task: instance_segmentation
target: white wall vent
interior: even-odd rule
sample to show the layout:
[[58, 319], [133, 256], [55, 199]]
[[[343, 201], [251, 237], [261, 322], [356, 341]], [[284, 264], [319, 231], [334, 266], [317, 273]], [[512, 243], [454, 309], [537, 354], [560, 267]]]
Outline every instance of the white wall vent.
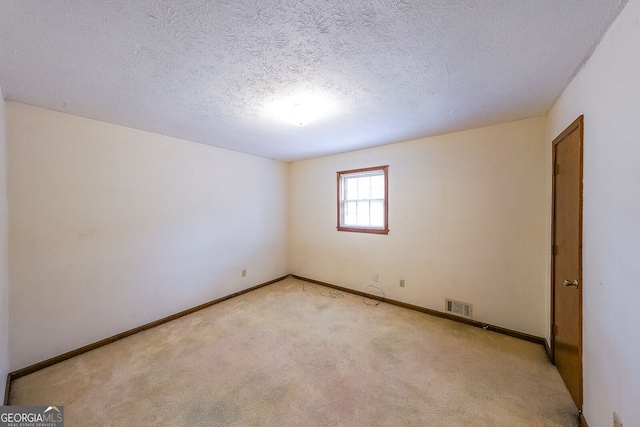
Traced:
[[449, 299], [445, 299], [445, 311], [448, 313], [472, 319], [473, 315], [473, 305], [468, 303], [458, 301]]

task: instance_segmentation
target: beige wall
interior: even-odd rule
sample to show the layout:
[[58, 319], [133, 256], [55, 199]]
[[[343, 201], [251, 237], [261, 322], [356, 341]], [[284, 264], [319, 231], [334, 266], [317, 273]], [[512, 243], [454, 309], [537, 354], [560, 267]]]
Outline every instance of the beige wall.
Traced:
[[[10, 312], [11, 370], [17, 369], [205, 302], [281, 276], [288, 273], [286, 216], [288, 166], [284, 163], [10, 102], [7, 107], [9, 177]], [[241, 269], [247, 269], [247, 278], [241, 278]]]
[[2, 93], [2, 88], [0, 86], [0, 399], [4, 398], [5, 380], [10, 368], [9, 357], [9, 291], [8, 268], [8, 215], [7, 190], [6, 136], [5, 103]]
[[[295, 274], [359, 290], [372, 283], [373, 273], [379, 274], [379, 285], [390, 298], [443, 312], [446, 297], [472, 303], [476, 320], [539, 336], [546, 336], [548, 327], [545, 294], [549, 281], [549, 226], [550, 150], [545, 140], [545, 118], [534, 119], [293, 163], [291, 167], [290, 202], [291, 268]], [[336, 232], [336, 171], [389, 164], [389, 236]], [[399, 288], [398, 280], [406, 279], [406, 288]]]
[[640, 57], [640, 0], [631, 0], [604, 38], [587, 63], [556, 103], [549, 115], [548, 141], [552, 139], [581, 114], [585, 115], [584, 154], [584, 238], [583, 244], [584, 376], [585, 385], [584, 410], [588, 423], [592, 426], [612, 426], [612, 411], [617, 412], [625, 426], [640, 425], [640, 327], [640, 310], [636, 307], [640, 301]]

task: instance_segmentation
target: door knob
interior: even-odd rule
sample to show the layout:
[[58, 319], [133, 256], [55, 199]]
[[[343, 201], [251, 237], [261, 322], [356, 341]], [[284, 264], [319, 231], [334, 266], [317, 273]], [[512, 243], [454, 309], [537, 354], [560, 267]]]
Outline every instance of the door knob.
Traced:
[[571, 286], [576, 286], [574, 287], [578, 288], [579, 284], [577, 280], [570, 281], [568, 280], [564, 280], [564, 285], [568, 287]]

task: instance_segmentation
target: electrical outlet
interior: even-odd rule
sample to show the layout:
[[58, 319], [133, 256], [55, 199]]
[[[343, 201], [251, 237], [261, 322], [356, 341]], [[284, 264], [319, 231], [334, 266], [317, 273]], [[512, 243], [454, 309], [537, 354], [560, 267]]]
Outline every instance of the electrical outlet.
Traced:
[[616, 412], [613, 412], [613, 427], [623, 427], [623, 423], [621, 421]]
[[405, 287], [405, 279], [400, 279], [399, 282], [399, 287]]
[[378, 282], [378, 274], [376, 273], [377, 274], [373, 274], [372, 278], [373, 282]]
[[241, 277], [246, 277], [247, 271], [246, 269], [242, 269], [241, 273]]

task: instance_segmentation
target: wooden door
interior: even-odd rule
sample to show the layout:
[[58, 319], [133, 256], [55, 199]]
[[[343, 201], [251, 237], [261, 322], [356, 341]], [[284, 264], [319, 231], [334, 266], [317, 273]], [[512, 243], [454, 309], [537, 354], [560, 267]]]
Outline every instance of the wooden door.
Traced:
[[579, 410], [582, 409], [583, 392], [582, 387], [582, 266], [582, 185], [583, 117], [581, 116], [559, 136], [554, 141], [553, 216], [552, 307], [552, 354], [554, 362]]

